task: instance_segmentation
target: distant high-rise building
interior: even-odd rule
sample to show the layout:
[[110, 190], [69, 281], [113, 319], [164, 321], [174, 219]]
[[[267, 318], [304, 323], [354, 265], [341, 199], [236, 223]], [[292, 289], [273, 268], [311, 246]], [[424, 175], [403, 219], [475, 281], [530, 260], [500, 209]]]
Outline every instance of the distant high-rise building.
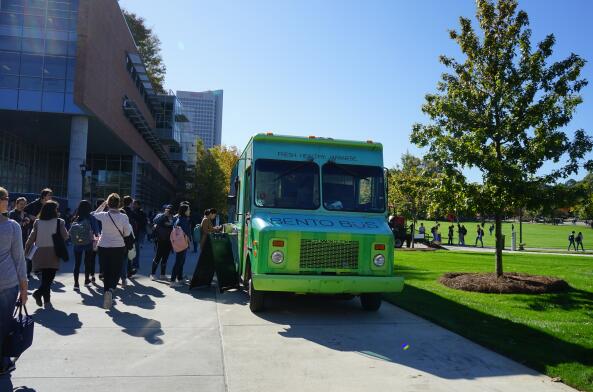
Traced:
[[223, 90], [200, 92], [177, 91], [177, 96], [183, 105], [184, 111], [190, 121], [182, 132], [182, 143], [184, 152], [189, 158], [187, 163], [190, 165], [195, 163], [195, 142], [198, 137], [202, 140], [206, 149], [221, 144], [222, 122], [223, 96]]

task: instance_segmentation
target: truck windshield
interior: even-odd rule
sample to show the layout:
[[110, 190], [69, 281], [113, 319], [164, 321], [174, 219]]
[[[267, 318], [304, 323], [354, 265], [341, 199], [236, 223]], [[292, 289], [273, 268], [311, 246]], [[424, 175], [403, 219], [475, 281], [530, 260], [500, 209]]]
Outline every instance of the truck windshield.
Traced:
[[320, 204], [319, 179], [319, 168], [316, 163], [307, 161], [288, 161], [280, 160], [260, 159], [255, 162], [255, 204], [260, 207], [298, 209], [307, 209], [311, 210], [319, 208]]
[[381, 167], [338, 164], [333, 162], [329, 162], [323, 166], [322, 170], [323, 202], [325, 208], [329, 210], [336, 210], [362, 212], [385, 212], [384, 174]]

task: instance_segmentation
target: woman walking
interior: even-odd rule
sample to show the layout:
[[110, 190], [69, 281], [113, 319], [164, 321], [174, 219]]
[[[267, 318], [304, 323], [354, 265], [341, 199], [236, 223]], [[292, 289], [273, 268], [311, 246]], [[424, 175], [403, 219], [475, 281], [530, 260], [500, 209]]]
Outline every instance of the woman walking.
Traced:
[[64, 241], [70, 238], [66, 229], [64, 220], [58, 218], [58, 203], [51, 200], [44, 203], [38, 217], [33, 226], [33, 229], [27, 241], [25, 248], [25, 254], [29, 255], [33, 247], [36, 247], [32, 260], [33, 271], [41, 271], [41, 286], [32, 294], [38, 306], [51, 306], [51, 285], [60, 266], [60, 259], [56, 254], [52, 235], [59, 232]]
[[93, 245], [94, 237], [98, 235], [99, 231], [96, 221], [91, 215], [92, 209], [90, 202], [86, 200], [82, 200], [79, 204], [69, 232], [70, 237], [73, 244], [75, 260], [74, 275], [74, 290], [79, 291], [79, 275], [81, 263], [84, 257], [85, 280], [83, 285], [88, 286], [95, 281], [94, 275], [95, 271]]
[[[125, 246], [124, 237], [128, 236], [131, 232], [128, 217], [119, 211], [120, 205], [120, 196], [113, 192], [96, 210], [93, 215], [101, 224], [102, 230], [100, 238], [98, 242], [98, 251], [100, 262], [103, 268], [104, 284], [104, 300], [103, 305], [104, 309], [110, 309], [113, 301], [113, 293], [122, 271], [124, 259], [127, 251]], [[105, 207], [109, 209], [104, 211]]]
[[186, 204], [181, 204], [173, 224], [174, 230], [177, 226], [182, 230], [185, 237], [179, 242], [186, 248], [176, 252], [176, 260], [171, 274], [170, 287], [177, 287], [183, 284], [183, 267], [185, 262], [187, 250], [188, 250], [191, 236], [190, 208], [190, 206]]
[[[22, 304], [27, 303], [27, 291], [28, 287], [27, 272], [27, 267], [23, 251], [21, 231], [20, 224], [7, 218], [9, 194], [5, 189], [0, 187], [0, 342], [4, 342], [4, 340], [10, 331], [7, 328], [12, 318], [17, 297]], [[0, 344], [0, 375], [12, 372], [15, 368], [14, 363], [9, 358], [5, 357], [2, 351], [2, 344]]]

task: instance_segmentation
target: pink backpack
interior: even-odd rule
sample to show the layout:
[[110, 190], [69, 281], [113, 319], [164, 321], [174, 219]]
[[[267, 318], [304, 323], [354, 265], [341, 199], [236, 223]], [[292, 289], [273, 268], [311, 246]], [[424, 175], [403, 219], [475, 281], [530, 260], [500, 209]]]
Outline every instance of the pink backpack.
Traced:
[[189, 243], [188, 239], [183, 230], [180, 226], [175, 226], [172, 231], [170, 235], [170, 239], [173, 249], [177, 254], [185, 250], [189, 247]]

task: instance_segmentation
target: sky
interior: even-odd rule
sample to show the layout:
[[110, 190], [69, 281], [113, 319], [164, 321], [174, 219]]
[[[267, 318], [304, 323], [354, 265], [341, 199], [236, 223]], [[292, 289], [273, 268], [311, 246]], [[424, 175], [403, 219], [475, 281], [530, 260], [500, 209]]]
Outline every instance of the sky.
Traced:
[[[291, 0], [169, 0], [120, 0], [121, 6], [145, 18], [162, 42], [162, 53], [167, 69], [165, 89], [197, 91], [224, 89], [222, 143], [243, 148], [251, 136], [259, 132], [307, 136], [311, 135], [356, 140], [371, 140], [383, 143], [385, 166], [392, 167], [399, 163], [402, 153], [424, 154], [409, 141], [412, 124], [429, 120], [421, 111], [425, 94], [435, 92], [440, 76], [447, 69], [438, 62], [438, 55], [445, 54], [460, 58], [457, 44], [449, 39], [447, 30], [458, 29], [460, 16], [475, 17], [474, 0]], [[528, 13], [531, 24], [533, 45], [552, 32], [556, 38], [554, 60], [563, 59], [573, 52], [589, 61], [582, 75], [592, 83], [581, 92], [584, 99], [566, 130], [570, 133], [580, 127], [593, 134], [593, 0], [519, 0], [519, 7]], [[480, 181], [480, 173], [469, 169], [466, 174], [471, 181]]]

